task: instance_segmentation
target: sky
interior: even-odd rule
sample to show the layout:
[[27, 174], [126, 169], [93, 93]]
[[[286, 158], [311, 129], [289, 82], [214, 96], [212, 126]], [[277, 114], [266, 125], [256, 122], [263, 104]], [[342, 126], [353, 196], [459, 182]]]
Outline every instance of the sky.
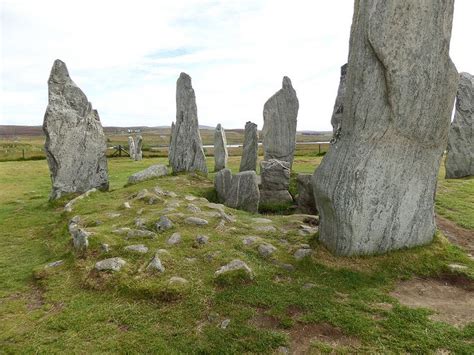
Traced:
[[[331, 130], [330, 120], [339, 81], [340, 66], [346, 62], [353, 8], [353, 0], [294, 0], [290, 1], [270, 0], [118, 0], [112, 1], [100, 0], [29, 0], [0, 0], [0, 124], [41, 125], [47, 104], [47, 81], [54, 59], [66, 61], [72, 79], [81, 88], [98, 111], [104, 126], [167, 126], [175, 119], [175, 100], [176, 80], [183, 70], [191, 76], [197, 100], [199, 123], [213, 127], [219, 123], [225, 128], [243, 128], [246, 121], [254, 121], [261, 128], [263, 124], [263, 105], [268, 98], [280, 89], [283, 76], [290, 76], [299, 100], [298, 130]], [[474, 48], [472, 44], [474, 0], [456, 0], [451, 48], [451, 56], [459, 71], [474, 73]]]

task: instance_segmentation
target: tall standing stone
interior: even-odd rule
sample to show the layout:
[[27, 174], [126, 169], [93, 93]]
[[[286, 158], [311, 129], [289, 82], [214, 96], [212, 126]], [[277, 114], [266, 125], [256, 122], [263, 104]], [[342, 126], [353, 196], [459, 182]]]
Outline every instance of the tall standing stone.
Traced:
[[459, 178], [474, 175], [474, 77], [468, 73], [460, 73], [460, 79], [456, 101], [456, 109], [454, 119], [451, 125], [448, 137], [448, 142], [446, 162], [446, 178]]
[[341, 123], [343, 115], [344, 107], [343, 107], [346, 88], [347, 62], [341, 67], [340, 72], [340, 80], [336, 99], [331, 120], [331, 124], [333, 128], [333, 135], [337, 140], [337, 135], [341, 128]]
[[449, 57], [449, 48], [454, 4], [453, 0], [414, 1], [410, 0], [356, 0], [351, 33], [345, 104], [340, 135], [312, 176], [317, 207], [320, 214], [320, 240], [333, 252], [340, 255], [372, 254], [429, 243], [435, 232], [434, 209], [434, 195], [441, 156], [446, 146], [451, 112], [457, 87], [458, 75]]
[[168, 154], [169, 165], [171, 166], [171, 160], [174, 155], [173, 147], [174, 143], [173, 144], [173, 139], [175, 128], [175, 124], [176, 123], [172, 122], [170, 132], [170, 138]]
[[215, 130], [214, 137], [214, 148], [215, 170], [216, 172], [226, 168], [227, 167], [228, 153], [227, 148], [227, 144], [225, 132], [221, 125], [222, 124], [218, 124]]
[[207, 169], [204, 152], [200, 135], [195, 94], [191, 82], [191, 77], [185, 73], [181, 73], [177, 81], [176, 100], [176, 122], [172, 134], [169, 155], [170, 164], [174, 173], [186, 171], [198, 171], [207, 174]]
[[252, 171], [256, 171], [258, 155], [258, 132], [256, 124], [249, 121], [245, 124], [244, 140], [242, 156], [240, 164], [239, 172], [254, 170]]
[[128, 145], [130, 158], [133, 160], [135, 160], [135, 150], [136, 152], [135, 146], [135, 142], [133, 137], [131, 136], [129, 136], [128, 139]]
[[78, 86], [71, 80], [65, 63], [57, 59], [53, 65], [48, 82], [49, 97], [43, 124], [43, 130], [46, 136], [45, 148], [52, 181], [52, 191], [49, 199], [57, 199], [66, 193], [85, 192], [93, 188], [107, 190], [109, 186], [106, 153], [106, 140], [97, 110], [93, 109], [86, 96]]
[[293, 162], [296, 139], [296, 134], [297, 118], [299, 106], [299, 102], [295, 91], [292, 86], [291, 80], [285, 76], [282, 83], [282, 88], [276, 93], [265, 103], [263, 113], [264, 120], [263, 131], [264, 160], [276, 159], [289, 162], [291, 167]]
[[141, 135], [138, 135], [135, 139], [135, 145], [134, 143], [135, 149], [134, 159], [137, 161], [142, 160], [143, 155], [142, 150], [143, 139]]

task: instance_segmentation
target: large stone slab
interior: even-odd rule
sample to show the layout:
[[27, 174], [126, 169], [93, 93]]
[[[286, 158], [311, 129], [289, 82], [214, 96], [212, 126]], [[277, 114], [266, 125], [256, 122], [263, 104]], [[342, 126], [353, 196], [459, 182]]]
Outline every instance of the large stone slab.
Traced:
[[263, 112], [264, 122], [262, 134], [263, 132], [264, 160], [276, 159], [289, 162], [291, 167], [293, 162], [296, 139], [296, 134], [297, 118], [299, 106], [299, 102], [295, 91], [292, 86], [291, 80], [285, 76], [282, 83], [282, 88], [276, 93], [265, 103]]
[[216, 175], [214, 180], [214, 184], [219, 202], [224, 203], [226, 199], [229, 190], [230, 190], [232, 182], [232, 174], [231, 170], [226, 168], [227, 169], [220, 170]]
[[53, 65], [48, 82], [49, 97], [43, 124], [43, 130], [46, 136], [45, 149], [52, 182], [52, 188], [50, 199], [56, 199], [67, 193], [85, 192], [93, 188], [108, 190], [109, 186], [106, 153], [106, 140], [97, 110], [93, 109], [86, 96], [70, 77], [65, 63], [60, 60], [56, 60]]
[[244, 139], [243, 149], [239, 172], [252, 170], [256, 171], [258, 155], [258, 132], [256, 124], [249, 121], [245, 124]]
[[171, 142], [169, 152], [169, 160], [173, 173], [182, 172], [198, 171], [207, 174], [207, 169], [204, 152], [200, 135], [195, 94], [191, 81], [191, 77], [185, 73], [181, 73], [177, 81], [176, 100], [176, 122], [172, 131]]
[[217, 172], [227, 167], [227, 161], [228, 157], [227, 144], [225, 132], [221, 124], [218, 124], [215, 130], [214, 137], [214, 155], [215, 165], [214, 170]]
[[455, 115], [451, 125], [448, 137], [447, 155], [445, 164], [446, 168], [446, 178], [459, 178], [474, 175], [474, 76], [468, 73], [461, 73], [459, 85], [457, 94]]
[[344, 100], [346, 88], [347, 63], [341, 67], [340, 72], [340, 80], [336, 99], [331, 120], [331, 124], [333, 128], [333, 136], [337, 136], [339, 131], [340, 131], [344, 108]]
[[257, 178], [255, 171], [245, 171], [237, 174], [232, 177], [232, 183], [226, 198], [225, 205], [229, 207], [243, 210], [256, 213], [258, 210], [260, 195]]
[[148, 180], [159, 177], [164, 176], [168, 174], [168, 168], [164, 165], [160, 164], [156, 164], [149, 167], [130, 176], [129, 176], [128, 180], [128, 184], [134, 184], [143, 181]]
[[282, 161], [275, 159], [271, 159], [267, 161], [261, 161], [260, 165], [261, 177], [261, 186], [263, 190], [288, 190], [289, 186], [290, 178], [290, 165], [288, 162]]
[[405, 0], [356, 0], [350, 42], [346, 95], [340, 134], [313, 175], [313, 187], [320, 218], [320, 241], [338, 255], [372, 254], [430, 243], [435, 233], [434, 208], [434, 194], [441, 157], [446, 145], [451, 113], [459, 75], [449, 57], [449, 52], [454, 0], [417, 1]]

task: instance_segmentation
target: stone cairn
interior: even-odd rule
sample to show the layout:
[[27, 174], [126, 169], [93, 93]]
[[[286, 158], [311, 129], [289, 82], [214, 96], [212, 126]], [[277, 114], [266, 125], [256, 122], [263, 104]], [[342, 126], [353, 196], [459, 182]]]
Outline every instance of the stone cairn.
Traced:
[[292, 86], [291, 80], [285, 76], [282, 83], [282, 88], [276, 93], [268, 99], [264, 106], [263, 115], [264, 121], [263, 132], [264, 160], [276, 159], [288, 162], [291, 170], [293, 160], [296, 141], [296, 133], [297, 119], [299, 104], [296, 92]]
[[257, 125], [249, 121], [245, 126], [244, 141], [242, 155], [239, 172], [252, 170], [256, 171], [258, 155], [258, 134]]
[[133, 160], [137, 161], [142, 160], [143, 156], [142, 149], [142, 136], [140, 135], [136, 137], [135, 136], [135, 140], [132, 136], [128, 137], [129, 150], [130, 158]]
[[106, 153], [106, 140], [97, 110], [93, 109], [86, 96], [70, 77], [65, 63], [55, 59], [48, 82], [49, 97], [43, 124], [43, 130], [46, 136], [45, 149], [52, 182], [52, 191], [49, 199], [59, 199], [63, 194], [72, 193], [83, 193], [93, 188], [108, 190], [109, 186]]
[[392, 250], [426, 244], [432, 241], [435, 232], [434, 209], [434, 195], [441, 156], [446, 146], [450, 118], [457, 87], [458, 75], [449, 55], [449, 48], [454, 4], [453, 0], [416, 1], [406, 0], [385, 0], [383, 6], [374, 6], [374, 1], [357, 1], [351, 32], [346, 95], [340, 137], [331, 147], [313, 176], [313, 188], [320, 219], [320, 240], [337, 255], [354, 255], [380, 253]]
[[468, 73], [461, 73], [459, 85], [457, 93], [455, 115], [451, 125], [448, 137], [448, 141], [446, 161], [446, 178], [460, 178], [474, 175], [474, 77]]
[[331, 124], [333, 128], [333, 135], [332, 142], [338, 139], [341, 129], [341, 124], [343, 115], [344, 107], [343, 107], [346, 88], [347, 62], [341, 68], [340, 80], [336, 99], [331, 120]]
[[227, 148], [227, 144], [225, 132], [221, 125], [222, 124], [218, 124], [215, 130], [214, 137], [214, 147], [215, 173], [227, 167], [228, 153]]
[[195, 94], [192, 85], [190, 76], [185, 73], [181, 73], [177, 81], [176, 100], [176, 123], [172, 128], [172, 132], [169, 153], [169, 162], [172, 169], [173, 173], [182, 172], [198, 171], [207, 174], [207, 169], [204, 152], [200, 135]]

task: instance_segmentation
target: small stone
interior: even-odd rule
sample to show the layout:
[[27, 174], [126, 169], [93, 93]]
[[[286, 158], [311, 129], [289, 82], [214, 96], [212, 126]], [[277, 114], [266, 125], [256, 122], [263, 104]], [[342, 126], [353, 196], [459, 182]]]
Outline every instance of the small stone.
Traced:
[[158, 254], [165, 255], [171, 255], [169, 251], [166, 249], [159, 249], [155, 252]]
[[224, 274], [235, 271], [242, 270], [248, 275], [250, 279], [253, 279], [253, 272], [249, 266], [244, 262], [242, 260], [236, 259], [223, 266], [215, 272], [215, 276], [223, 275]]
[[112, 219], [117, 218], [121, 216], [121, 214], [119, 213], [108, 212], [106, 215], [109, 219]]
[[118, 257], [113, 257], [115, 258], [111, 258], [100, 261], [95, 264], [95, 269], [99, 271], [120, 271], [120, 270], [126, 263], [123, 259]]
[[189, 217], [185, 219], [185, 223], [193, 225], [207, 225], [208, 223], [208, 221], [207, 220], [196, 217]]
[[223, 204], [212, 203], [208, 203], [207, 202], [206, 207], [210, 209], [214, 209], [219, 211], [221, 210], [223, 211], [225, 207]]
[[120, 235], [124, 235], [129, 233], [128, 232], [132, 229], [127, 227], [121, 227], [123, 228], [118, 228], [112, 231], [112, 233]]
[[154, 272], [156, 271], [162, 273], [165, 271], [165, 268], [164, 268], [158, 255], [155, 255], [148, 265], [146, 269], [146, 270], [150, 272]]
[[316, 287], [316, 284], [312, 283], [306, 283], [301, 287], [304, 289], [310, 289]]
[[312, 249], [300, 248], [302, 249], [298, 249], [294, 254], [295, 259], [297, 260], [301, 260], [306, 257], [310, 255], [312, 251], [310, 250]]
[[135, 226], [140, 229], [147, 229], [146, 224], [146, 220], [142, 218], [136, 218], [135, 221]]
[[310, 249], [310, 245], [305, 243], [301, 243], [300, 246], [300, 248], [306, 249]]
[[187, 195], [183, 198], [185, 198], [185, 200], [189, 201], [193, 201], [197, 199], [197, 197], [191, 195]]
[[176, 232], [171, 235], [171, 236], [167, 241], [168, 244], [170, 245], [174, 245], [180, 243], [182, 239], [180, 233]]
[[314, 234], [318, 231], [318, 227], [313, 227], [305, 225], [300, 225], [299, 230], [300, 231], [298, 231], [301, 236], [306, 236]]
[[221, 215], [219, 211], [205, 211], [207, 212], [202, 212], [202, 216], [203, 215], [207, 217], [213, 218], [220, 217], [220, 215]]
[[137, 244], [139, 245], [134, 245], [126, 246], [124, 249], [124, 250], [133, 252], [142, 254], [146, 254], [148, 251], [148, 247], [142, 244]]
[[253, 218], [250, 220], [254, 223], [263, 224], [272, 223], [273, 221], [269, 219], [265, 218]]
[[103, 243], [102, 243], [100, 247], [101, 247], [101, 251], [104, 253], [106, 253], [110, 252], [110, 248], [109, 244]]
[[181, 277], [179, 277], [173, 276], [175, 277], [171, 277], [168, 283], [170, 285], [185, 285], [189, 282], [187, 280]]
[[171, 220], [166, 216], [161, 216], [159, 220], [156, 224], [156, 228], [158, 232], [162, 232], [170, 229], [173, 228], [173, 224]]
[[176, 200], [172, 200], [167, 202], [166, 203], [165, 205], [170, 208], [178, 208], [180, 206], [180, 202]]
[[221, 322], [219, 327], [222, 329], [226, 329], [230, 323], [231, 321], [230, 319], [226, 319]]
[[49, 263], [44, 267], [46, 268], [52, 268], [57, 267], [63, 264], [64, 262], [63, 260], [60, 260], [56, 261]]
[[460, 264], [452, 263], [454, 264], [449, 264], [448, 267], [452, 272], [459, 271], [463, 271], [468, 269], [468, 266]]
[[130, 203], [128, 202], [124, 202], [122, 206], [123, 206], [124, 209], [130, 209], [131, 207]]
[[267, 233], [272, 233], [277, 231], [277, 229], [273, 226], [269, 225], [266, 225], [262, 226], [256, 226], [254, 229], [257, 231]]
[[89, 242], [88, 243], [88, 238], [90, 235], [90, 233], [80, 228], [75, 228], [71, 233], [71, 235], [73, 239], [73, 244], [76, 251], [84, 251], [88, 248]]
[[289, 354], [290, 352], [289, 353], [289, 348], [287, 347], [281, 346], [277, 348], [277, 354]]
[[175, 192], [171, 191], [166, 191], [162, 194], [167, 197], [176, 198], [178, 196]]
[[130, 229], [127, 233], [127, 238], [139, 238], [143, 237], [148, 238], [154, 238], [156, 237], [155, 233], [154, 233], [150, 231], [144, 230]]
[[258, 250], [259, 254], [263, 257], [268, 257], [272, 254], [277, 250], [277, 248], [270, 244], [266, 243], [259, 245]]
[[201, 209], [197, 206], [193, 204], [190, 203], [189, 205], [188, 203], [187, 210], [193, 213], [197, 213], [201, 212]]
[[208, 243], [209, 239], [209, 237], [204, 235], [198, 235], [196, 238], [196, 242], [199, 244], [203, 245]]
[[168, 173], [168, 169], [165, 165], [160, 164], [154, 165], [153, 165], [144, 170], [138, 172], [128, 177], [128, 184], [136, 184], [136, 183], [151, 179], [156, 178], [167, 175]]
[[251, 245], [253, 244], [257, 241], [257, 237], [249, 236], [251, 237], [247, 237], [242, 240], [243, 244], [249, 246], [247, 245]]

